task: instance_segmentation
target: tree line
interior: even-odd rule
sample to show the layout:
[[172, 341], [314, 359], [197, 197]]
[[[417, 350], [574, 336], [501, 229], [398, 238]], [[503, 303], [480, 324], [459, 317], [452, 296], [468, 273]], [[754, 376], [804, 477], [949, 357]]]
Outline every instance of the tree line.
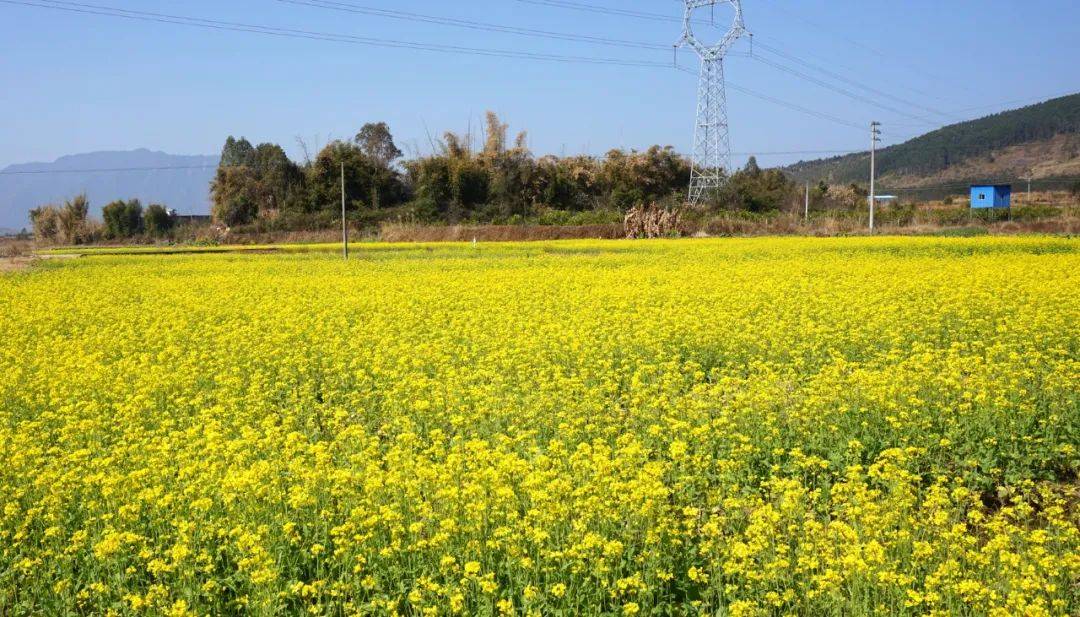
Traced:
[[[433, 143], [433, 153], [405, 160], [385, 122], [365, 124], [352, 139], [332, 141], [303, 163], [290, 160], [281, 146], [270, 143], [254, 145], [246, 139], [229, 137], [223, 148], [221, 162], [211, 185], [212, 213], [216, 222], [230, 227], [272, 229], [317, 229], [331, 227], [340, 218], [343, 174], [346, 211], [351, 221], [364, 227], [388, 220], [434, 223], [600, 222], [620, 220], [626, 211], [641, 204], [679, 205], [684, 199], [690, 175], [690, 161], [669, 147], [654, 146], [642, 151], [610, 150], [605, 156], [536, 156], [528, 149], [526, 132], [510, 138], [509, 128], [494, 112], [488, 112], [481, 142], [474, 145], [472, 136], [448, 132]], [[708, 209], [742, 209], [759, 212], [779, 209], [795, 201], [797, 189], [779, 170], [761, 170], [755, 161], [733, 175]]]
[[102, 222], [93, 221], [89, 216], [90, 204], [86, 194], [77, 196], [61, 205], [45, 205], [31, 210], [29, 215], [36, 240], [47, 243], [80, 244], [104, 240], [129, 240], [135, 238], [159, 239], [168, 238], [176, 224], [176, 213], [159, 204], [151, 204], [144, 208], [139, 199], [119, 200], [109, 203], [102, 209]]
[[[405, 159], [386, 122], [367, 123], [350, 139], [333, 141], [302, 161], [292, 161], [280, 145], [271, 143], [253, 144], [245, 138], [227, 137], [210, 189], [213, 222], [236, 232], [323, 230], [340, 225], [343, 175], [346, 214], [354, 227], [373, 228], [386, 221], [440, 224], [589, 224], [622, 222], [628, 210], [644, 207], [682, 208], [687, 190], [692, 162], [669, 146], [652, 146], [642, 151], [614, 149], [601, 156], [536, 156], [529, 150], [526, 132], [510, 137], [509, 126], [488, 111], [482, 137], [475, 145], [472, 135], [447, 132], [432, 142], [432, 153]], [[142, 205], [138, 200], [116, 201], [104, 207], [101, 222], [91, 220], [85, 195], [62, 204], [41, 206], [30, 213], [36, 238], [49, 243], [81, 243], [102, 240], [158, 239], [173, 237], [178, 219], [164, 204]], [[802, 209], [802, 191], [781, 170], [760, 168], [753, 157], [745, 167], [726, 177], [723, 188], [690, 216], [706, 217], [724, 210], [760, 213]], [[858, 208], [857, 188], [837, 192], [822, 184], [811, 195], [815, 208]]]

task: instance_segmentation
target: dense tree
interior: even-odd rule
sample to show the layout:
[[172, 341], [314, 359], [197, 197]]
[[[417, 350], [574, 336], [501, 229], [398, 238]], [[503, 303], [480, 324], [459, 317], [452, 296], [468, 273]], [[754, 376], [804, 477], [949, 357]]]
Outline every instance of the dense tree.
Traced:
[[256, 175], [255, 198], [260, 211], [272, 211], [285, 208], [296, 209], [305, 209], [303, 190], [304, 179], [302, 170], [290, 160], [283, 149], [276, 144], [262, 143], [255, 150], [253, 167]]
[[690, 171], [688, 161], [669, 148], [654, 147], [644, 152], [614, 150], [601, 160], [583, 156], [534, 158], [527, 148], [525, 133], [520, 133], [509, 147], [508, 128], [494, 113], [488, 113], [483, 149], [477, 153], [471, 151], [468, 139], [452, 133], [445, 134], [438, 154], [405, 163], [407, 178], [414, 190], [416, 210], [425, 217], [451, 221], [466, 219], [493, 220], [515, 220], [546, 210], [628, 209], [635, 205], [668, 199], [684, 190]]
[[720, 199], [732, 208], [748, 210], [752, 212], [765, 212], [779, 210], [794, 202], [796, 191], [795, 185], [778, 169], [762, 170], [754, 157], [750, 158], [744, 169], [732, 175]]
[[489, 196], [496, 213], [505, 217], [514, 216], [527, 217], [536, 203], [538, 195], [534, 160], [526, 145], [527, 135], [523, 132], [519, 133], [512, 148], [507, 147], [507, 137], [508, 125], [501, 122], [496, 114], [488, 111], [485, 146], [478, 159], [489, 175]]
[[756, 156], [750, 156], [743, 170], [744, 173], [750, 176], [757, 176], [761, 174], [761, 169], [757, 161]]
[[353, 142], [336, 141], [327, 145], [316, 157], [309, 172], [308, 181], [311, 199], [316, 209], [340, 210], [342, 165], [344, 165], [345, 193], [348, 209], [356, 211], [367, 210], [371, 211], [399, 204], [404, 198], [405, 190], [398, 172], [383, 167]]
[[259, 186], [257, 173], [253, 168], [244, 166], [220, 166], [211, 185], [212, 207], [212, 215], [215, 221], [230, 227], [249, 223], [254, 220], [258, 212], [258, 202]]
[[[420, 220], [451, 222], [507, 222], [531, 219], [563, 220], [572, 212], [595, 211], [604, 217], [642, 205], [675, 202], [685, 197], [691, 162], [670, 147], [655, 146], [643, 151], [612, 150], [600, 158], [585, 156], [536, 158], [530, 151], [524, 131], [511, 140], [509, 126], [494, 113], [488, 111], [480, 147], [474, 150], [471, 136], [447, 132], [437, 144], [435, 153], [395, 164], [402, 157], [387, 124], [366, 123], [351, 140], [331, 142], [301, 167], [292, 162], [278, 145], [262, 144], [254, 147], [245, 139], [229, 138], [223, 149], [222, 162], [212, 186], [215, 219], [231, 226], [272, 220], [274, 225], [303, 225], [305, 220], [327, 222], [337, 216], [341, 201], [341, 176], [344, 163], [345, 191], [350, 218], [369, 224], [391, 217], [411, 216]], [[795, 188], [780, 172], [762, 170], [753, 159], [746, 168], [728, 180], [723, 197], [709, 207], [723, 206], [763, 211], [779, 209], [790, 203]], [[275, 215], [280, 211], [289, 215], [283, 219]]]
[[466, 218], [477, 209], [488, 202], [490, 179], [488, 172], [482, 161], [471, 151], [468, 140], [448, 131], [440, 145], [440, 153], [405, 163], [408, 182], [412, 187], [415, 198], [414, 208], [422, 218], [457, 222]]
[[376, 164], [375, 175], [372, 181], [371, 206], [376, 210], [382, 207], [395, 204], [401, 196], [401, 192], [391, 195], [383, 194], [386, 187], [400, 185], [401, 181], [400, 175], [393, 167], [394, 161], [401, 157], [402, 153], [395, 144], [388, 125], [384, 122], [365, 124], [354, 139], [354, 143], [359, 147], [362, 153]]
[[581, 211], [596, 208], [601, 189], [599, 182], [599, 167], [591, 157], [576, 157], [562, 158], [551, 156], [546, 156], [537, 161], [535, 172], [539, 195], [539, 201], [542, 206], [558, 210]]
[[167, 236], [171, 231], [175, 223], [175, 219], [168, 209], [161, 205], [157, 204], [151, 204], [146, 209], [143, 217], [145, 230], [150, 236], [159, 238]]
[[389, 169], [393, 162], [402, 156], [402, 153], [395, 144], [390, 130], [386, 122], [366, 123], [354, 138], [354, 143], [359, 146], [362, 152], [382, 167]]
[[29, 215], [34, 236], [37, 241], [42, 242], [51, 242], [56, 240], [59, 232], [59, 212], [55, 205], [45, 205], [31, 210]]
[[129, 238], [143, 233], [143, 208], [139, 200], [133, 199], [126, 202], [121, 200], [115, 201], [105, 206], [103, 210], [103, 216], [107, 237], [115, 239]]
[[690, 163], [670, 147], [653, 146], [644, 152], [613, 150], [608, 153], [603, 162], [601, 174], [609, 192], [609, 201], [611, 206], [624, 211], [636, 205], [661, 200], [685, 190], [690, 174]]
[[276, 144], [264, 143], [254, 147], [245, 139], [236, 140], [230, 136], [223, 149], [221, 161], [211, 187], [214, 218], [230, 226], [251, 223], [259, 214], [270, 215], [282, 209], [308, 210], [308, 203], [303, 188], [304, 182], [303, 171], [289, 159], [284, 150]]
[[255, 149], [249, 141], [243, 137], [237, 140], [232, 136], [228, 136], [221, 155], [220, 166], [224, 167], [247, 166], [254, 166], [255, 158]]
[[59, 235], [62, 241], [68, 243], [75, 243], [80, 241], [80, 237], [86, 225], [89, 211], [89, 202], [85, 194], [81, 194], [65, 202], [64, 206], [58, 210], [58, 219]]

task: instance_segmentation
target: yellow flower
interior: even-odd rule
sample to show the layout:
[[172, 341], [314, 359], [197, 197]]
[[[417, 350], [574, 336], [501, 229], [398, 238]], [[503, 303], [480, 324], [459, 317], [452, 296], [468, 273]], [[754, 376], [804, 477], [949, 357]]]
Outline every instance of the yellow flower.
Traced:
[[[484, 246], [363, 244], [349, 264], [332, 257], [329, 246], [275, 247], [273, 253], [98, 255], [0, 276], [0, 559], [11, 575], [0, 580], [0, 598], [28, 598], [59, 613], [437, 615], [491, 611], [539, 615], [571, 608], [589, 616], [605, 606], [629, 614], [716, 613], [917, 614], [1058, 615], [1073, 610], [1080, 569], [1080, 532], [1074, 523], [1077, 407], [1080, 244], [1067, 237], [879, 237], [745, 238], [631, 242], [569, 241]], [[586, 185], [612, 181], [626, 162], [615, 156], [601, 178], [582, 171], [568, 180]], [[840, 209], [846, 189], [834, 186], [823, 199]], [[451, 174], [471, 178], [467, 156]], [[662, 590], [694, 588], [686, 601]], [[540, 180], [552, 172], [535, 160]]]

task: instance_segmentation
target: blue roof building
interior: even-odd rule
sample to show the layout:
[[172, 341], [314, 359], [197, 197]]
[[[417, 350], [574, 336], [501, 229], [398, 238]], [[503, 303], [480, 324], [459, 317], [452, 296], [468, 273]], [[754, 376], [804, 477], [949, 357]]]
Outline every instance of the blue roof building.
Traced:
[[1011, 208], [1011, 201], [1012, 189], [1011, 185], [971, 185], [971, 209]]

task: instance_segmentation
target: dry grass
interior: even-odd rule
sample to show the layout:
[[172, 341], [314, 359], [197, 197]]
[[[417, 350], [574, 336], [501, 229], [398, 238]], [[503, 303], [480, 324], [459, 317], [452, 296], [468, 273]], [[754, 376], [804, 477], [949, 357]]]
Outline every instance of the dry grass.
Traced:
[[20, 271], [29, 267], [34, 262], [33, 258], [24, 257], [10, 258], [0, 257], [0, 273], [6, 273]]
[[25, 241], [6, 239], [0, 240], [0, 273], [22, 270], [28, 267], [35, 260], [31, 254], [31, 244]]
[[24, 256], [30, 254], [32, 247], [31, 243], [23, 240], [7, 239], [0, 239], [0, 258], [12, 258]]
[[619, 239], [625, 236], [623, 224], [614, 224], [571, 226], [508, 225], [464, 226], [428, 226], [394, 223], [383, 225], [380, 230], [379, 239], [386, 242], [466, 242], [474, 240], [487, 242], [530, 241], [573, 239]]

